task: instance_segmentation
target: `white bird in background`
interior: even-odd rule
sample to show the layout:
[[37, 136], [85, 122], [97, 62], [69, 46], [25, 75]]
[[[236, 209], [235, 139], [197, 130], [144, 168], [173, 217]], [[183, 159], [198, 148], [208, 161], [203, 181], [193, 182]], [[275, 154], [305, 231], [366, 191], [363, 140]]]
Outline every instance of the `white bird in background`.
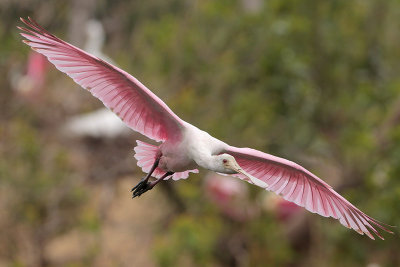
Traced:
[[[52, 35], [31, 19], [25, 20], [20, 18], [29, 28], [18, 27], [23, 31], [22, 36], [26, 38], [24, 42], [36, 51], [46, 56], [55, 67], [69, 76], [77, 83], [89, 91], [115, 113], [132, 129], [156, 141], [162, 142], [159, 146], [151, 145], [138, 140], [135, 148], [138, 164], [147, 175], [132, 189], [134, 197], [139, 196], [150, 189], [163, 180], [171, 177], [175, 180], [187, 178], [190, 172], [198, 172], [197, 168], [200, 167], [220, 173], [232, 175], [253, 184], [281, 195], [285, 199], [304, 207], [308, 210], [326, 217], [332, 217], [337, 219], [345, 226], [353, 229], [374, 239], [373, 233], [383, 239], [379, 232], [374, 228], [380, 228], [390, 233], [387, 225], [376, 220], [362, 212], [340, 195], [330, 186], [315, 175], [294, 162], [249, 148], [238, 148], [225, 143], [179, 118], [165, 103], [135, 78], [126, 72]], [[150, 175], [158, 179], [149, 183]]]
[[94, 56], [99, 58], [105, 61], [110, 64], [115, 64], [112, 59], [103, 53], [102, 48], [104, 44], [105, 40], [105, 35], [103, 27], [100, 21], [92, 19], [93, 20], [89, 20], [86, 24], [86, 29], [87, 39], [84, 48], [84, 50], [88, 52]]
[[68, 119], [64, 126], [63, 124], [62, 130], [70, 136], [77, 137], [82, 137], [84, 136], [98, 138], [115, 138], [130, 134], [129, 128], [121, 121], [119, 117], [106, 108], [102, 108], [97, 110], [84, 114], [74, 116]]

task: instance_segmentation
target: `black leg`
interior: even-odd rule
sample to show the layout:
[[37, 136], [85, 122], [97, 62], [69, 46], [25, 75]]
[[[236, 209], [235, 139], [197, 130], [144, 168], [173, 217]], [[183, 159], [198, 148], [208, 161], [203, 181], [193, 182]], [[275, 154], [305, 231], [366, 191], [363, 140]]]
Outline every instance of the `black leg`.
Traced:
[[143, 189], [143, 188], [147, 187], [149, 178], [151, 177], [151, 175], [157, 167], [159, 163], [160, 157], [157, 157], [152, 167], [149, 172], [145, 177], [141, 179], [139, 183], [131, 189], [131, 192], [133, 192], [133, 197], [135, 197], [135, 192], [136, 192]]
[[[167, 177], [175, 173], [173, 172], [167, 172], [161, 177], [155, 181], [152, 182], [148, 182], [149, 176], [148, 174], [145, 178], [144, 178], [131, 190], [132, 194], [132, 198], [133, 198], [137, 197], [150, 190], [156, 185]], [[151, 171], [151, 172], [152, 173], [154, 170]]]
[[149, 172], [142, 180], [147, 182], [148, 180], [151, 176], [151, 175], [158, 166], [160, 159], [160, 157], [157, 157], [152, 167]]
[[151, 188], [152, 188], [167, 177], [174, 174], [174, 172], [168, 172], [166, 173], [160, 178], [155, 181], [151, 182], [150, 184]]
[[142, 180], [138, 185], [134, 187], [131, 191], [133, 191], [132, 198], [133, 198], [137, 197], [150, 190], [156, 185], [167, 177], [175, 173], [173, 172], [167, 172], [161, 177], [155, 181], [151, 182], [147, 182], [143, 183], [143, 178]]

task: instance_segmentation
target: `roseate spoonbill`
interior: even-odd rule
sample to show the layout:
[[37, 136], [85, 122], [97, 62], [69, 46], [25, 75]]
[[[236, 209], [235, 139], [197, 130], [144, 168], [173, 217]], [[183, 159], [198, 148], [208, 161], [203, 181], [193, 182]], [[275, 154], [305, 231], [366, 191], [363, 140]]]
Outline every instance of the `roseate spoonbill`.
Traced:
[[276, 215], [277, 219], [282, 222], [288, 221], [291, 217], [296, 215], [301, 209], [299, 206], [292, 202], [283, 199], [276, 195], [272, 194], [268, 194], [263, 197], [264, 204], [265, 202], [264, 208], [269, 211]]
[[258, 205], [250, 205], [247, 186], [243, 182], [238, 179], [232, 179], [231, 177], [220, 175], [211, 171], [204, 179], [204, 190], [206, 195], [213, 204], [218, 208], [221, 213], [231, 220], [241, 222], [249, 221], [257, 215], [259, 210]]
[[[190, 172], [197, 173], [198, 166], [220, 173], [234, 176], [280, 195], [285, 199], [304, 207], [308, 210], [326, 217], [332, 217], [339, 220], [341, 224], [373, 239], [372, 233], [383, 239], [379, 232], [374, 228], [380, 228], [390, 233], [389, 226], [376, 220], [362, 212], [335, 191], [329, 185], [312, 173], [294, 162], [249, 148], [238, 148], [225, 143], [179, 118], [165, 103], [135, 78], [126, 72], [100, 59], [95, 57], [49, 33], [28, 16], [28, 20], [20, 19], [28, 28], [17, 27], [22, 31], [21, 35], [28, 40], [23, 41], [34, 50], [44, 55], [56, 68], [70, 76], [73, 80], [102, 101], [104, 105], [114, 112], [132, 129], [156, 141], [162, 141], [161, 145], [157, 146], [138, 141], [135, 149], [138, 164], [147, 175], [132, 189], [133, 197], [139, 196], [152, 188], [161, 181], [170, 177], [174, 180], [187, 178]], [[150, 175], [158, 179], [149, 183]]]
[[44, 56], [40, 54], [36, 53], [32, 51], [29, 55], [26, 68], [26, 73], [27, 74], [23, 75], [12, 73], [11, 80], [14, 87], [18, 95], [24, 99], [30, 102], [34, 102], [39, 100], [42, 94], [48, 65], [49, 64]]

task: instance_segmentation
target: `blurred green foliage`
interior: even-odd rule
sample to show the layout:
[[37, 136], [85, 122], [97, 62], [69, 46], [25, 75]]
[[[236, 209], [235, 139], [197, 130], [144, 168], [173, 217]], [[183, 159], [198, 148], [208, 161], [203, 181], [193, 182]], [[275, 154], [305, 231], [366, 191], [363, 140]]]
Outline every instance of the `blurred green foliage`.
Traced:
[[[400, 75], [400, 18], [400, 3], [394, 0], [270, 1], [163, 1], [159, 0], [141, 1], [102, 0], [88, 5], [81, 4], [88, 18], [96, 17], [104, 23], [107, 35], [105, 53], [159, 95], [182, 118], [207, 131], [214, 136], [234, 145], [253, 147], [300, 163], [336, 187], [344, 196], [369, 215], [392, 225], [400, 225]], [[11, 229], [0, 234], [1, 240], [9, 240], [9, 245], [0, 245], [0, 258], [17, 265], [24, 261], [19, 253], [21, 238], [16, 232], [31, 233], [36, 243], [44, 242], [77, 225], [89, 231], [99, 231], [102, 222], [96, 211], [81, 208], [89, 197], [84, 174], [77, 171], [74, 155], [54, 132], [64, 115], [100, 106], [82, 93], [82, 108], [70, 108], [56, 95], [63, 91], [63, 96], [74, 93], [65, 90], [73, 84], [60, 73], [50, 70], [49, 87], [41, 104], [28, 105], [17, 97], [12, 89], [11, 72], [23, 68], [28, 51], [17, 34], [18, 17], [30, 15], [60, 37], [71, 42], [74, 19], [78, 19], [79, 1], [55, 2], [29, 0], [22, 2], [1, 2], [0, 47], [0, 173], [1, 225]], [[344, 228], [340, 224], [315, 215], [308, 216], [309, 232], [298, 249], [285, 234], [285, 226], [265, 211], [245, 222], [236, 222], [223, 216], [204, 194], [200, 175], [192, 175], [192, 179], [175, 183], [176, 193], [184, 201], [185, 209], [159, 224], [152, 254], [159, 266], [236, 266], [355, 266], [376, 263], [380, 266], [400, 266], [399, 237], [384, 234], [386, 241], [372, 241]], [[249, 205], [258, 206], [258, 189], [252, 188]], [[99, 251], [95, 250], [85, 261], [89, 265]], [[46, 265], [46, 256], [43, 251], [38, 265]], [[250, 2], [260, 4], [255, 11], [248, 7]], [[61, 220], [54, 229], [48, 225], [54, 220]]]

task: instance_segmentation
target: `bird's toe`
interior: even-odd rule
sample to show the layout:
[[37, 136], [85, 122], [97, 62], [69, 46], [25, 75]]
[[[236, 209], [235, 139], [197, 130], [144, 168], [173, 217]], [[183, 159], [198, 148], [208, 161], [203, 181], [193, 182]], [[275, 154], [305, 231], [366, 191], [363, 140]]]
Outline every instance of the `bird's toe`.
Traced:
[[131, 193], [132, 192], [142, 187], [146, 184], [147, 184], [147, 182], [145, 178], [142, 178], [137, 185], [136, 185], [131, 189]]
[[141, 195], [147, 191], [152, 189], [151, 183], [148, 182], [143, 179], [136, 185], [136, 186], [131, 189], [132, 194], [132, 198], [133, 198], [137, 197]]

